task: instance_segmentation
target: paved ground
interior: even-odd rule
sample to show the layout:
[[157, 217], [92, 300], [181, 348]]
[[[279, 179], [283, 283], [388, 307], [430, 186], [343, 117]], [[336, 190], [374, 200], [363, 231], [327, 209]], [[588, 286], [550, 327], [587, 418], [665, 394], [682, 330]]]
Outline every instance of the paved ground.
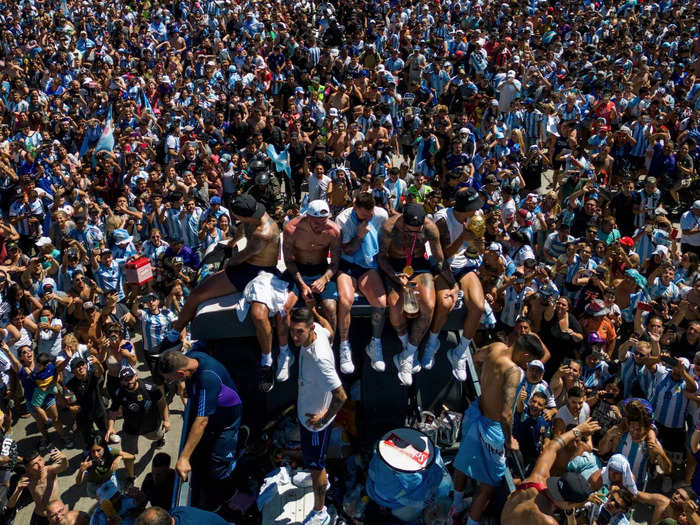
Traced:
[[[156, 449], [150, 446], [152, 442], [140, 437], [139, 444], [140, 455], [136, 458], [135, 471], [137, 477], [136, 486], [140, 487], [146, 474], [150, 471], [151, 460], [156, 452], [165, 452], [171, 455], [173, 467], [177, 458], [179, 448], [182, 423], [183, 406], [180, 398], [176, 396], [170, 406], [170, 414], [171, 428], [166, 437], [166, 445], [161, 449]], [[72, 508], [88, 512], [96, 505], [96, 500], [86, 496], [85, 486], [75, 486], [75, 477], [80, 464], [83, 459], [83, 450], [76, 448], [62, 450], [69, 460], [69, 469], [59, 477], [59, 493], [63, 501]], [[31, 417], [19, 419], [13, 429], [12, 435], [20, 443], [20, 450], [26, 450], [27, 446], [38, 446], [39, 436], [36, 425]], [[15, 523], [20, 524], [28, 524], [35, 505], [30, 504], [18, 513]], [[139, 369], [139, 375], [144, 378], [149, 376], [146, 366], [142, 364]], [[126, 471], [122, 468], [116, 473], [121, 480], [126, 477]], [[140, 337], [132, 339], [138, 350], [140, 346]], [[121, 430], [122, 422], [120, 419], [116, 424], [117, 430]], [[57, 437], [52, 429], [51, 437]], [[69, 423], [70, 419], [66, 419], [63, 424]]]

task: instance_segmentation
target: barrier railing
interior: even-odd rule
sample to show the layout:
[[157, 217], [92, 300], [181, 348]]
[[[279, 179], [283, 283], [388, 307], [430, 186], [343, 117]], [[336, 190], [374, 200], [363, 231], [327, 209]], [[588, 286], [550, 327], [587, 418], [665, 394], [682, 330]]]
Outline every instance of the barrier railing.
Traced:
[[[190, 506], [191, 500], [191, 478], [183, 482], [177, 474], [174, 483], [173, 498], [171, 507], [184, 506]], [[182, 432], [178, 451], [178, 455], [182, 451], [188, 435], [190, 421], [189, 420], [191, 401], [188, 400], [183, 413], [183, 417]]]

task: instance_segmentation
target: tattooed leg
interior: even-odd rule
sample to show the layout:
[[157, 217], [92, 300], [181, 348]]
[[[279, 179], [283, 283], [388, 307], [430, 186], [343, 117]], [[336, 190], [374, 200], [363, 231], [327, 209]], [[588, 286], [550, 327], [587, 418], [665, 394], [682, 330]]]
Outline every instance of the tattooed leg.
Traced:
[[388, 294], [389, 304], [390, 322], [395, 329], [399, 337], [407, 333], [407, 324], [406, 319], [403, 313], [403, 308], [402, 295], [393, 290]]
[[313, 470], [312, 468], [311, 473], [314, 496], [314, 509], [318, 511], [322, 510], [325, 504], [325, 499], [328, 483], [326, 471], [325, 469], [321, 470]]
[[419, 316], [413, 321], [410, 334], [409, 341], [412, 345], [419, 346], [430, 325], [435, 307], [435, 292], [433, 280], [433, 276], [428, 273], [422, 273], [415, 279], [419, 293], [418, 300], [420, 311]]
[[337, 305], [336, 301], [331, 299], [327, 299], [322, 301], [323, 310], [322, 308], [324, 318], [327, 320], [333, 329], [333, 333], [335, 333], [337, 321], [336, 306]]

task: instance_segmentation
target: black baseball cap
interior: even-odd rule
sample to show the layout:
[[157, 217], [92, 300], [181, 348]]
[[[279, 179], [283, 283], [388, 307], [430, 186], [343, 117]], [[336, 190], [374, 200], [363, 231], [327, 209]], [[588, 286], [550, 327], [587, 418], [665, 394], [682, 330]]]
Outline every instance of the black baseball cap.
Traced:
[[128, 380], [132, 378], [132, 377], [136, 375], [136, 373], [132, 367], [129, 366], [125, 366], [120, 369], [119, 374], [119, 379], [122, 380]]
[[460, 213], [479, 210], [483, 206], [484, 202], [477, 191], [472, 188], [463, 188], [458, 190], [455, 197], [454, 211], [460, 212]]
[[578, 503], [585, 502], [593, 491], [588, 481], [582, 475], [572, 472], [567, 472], [559, 477], [550, 477], [547, 481], [547, 488], [552, 498], [557, 501], [573, 503]]
[[70, 363], [71, 369], [75, 369], [85, 365], [87, 364], [84, 358], [83, 358], [79, 356], [71, 360]]
[[404, 207], [403, 216], [404, 223], [410, 226], [417, 227], [423, 225], [425, 220], [426, 214], [423, 206], [417, 203], [409, 203]]
[[260, 218], [265, 214], [265, 209], [263, 205], [257, 202], [255, 198], [248, 194], [243, 194], [236, 198], [232, 205], [231, 210], [236, 216], [247, 218]]

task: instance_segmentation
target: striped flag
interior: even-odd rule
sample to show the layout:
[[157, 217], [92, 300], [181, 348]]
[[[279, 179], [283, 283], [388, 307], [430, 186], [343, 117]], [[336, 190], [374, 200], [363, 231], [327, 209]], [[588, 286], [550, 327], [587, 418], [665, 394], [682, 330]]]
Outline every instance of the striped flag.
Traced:
[[112, 106], [110, 105], [107, 115], [106, 121], [101, 135], [97, 142], [94, 152], [95, 153], [102, 151], [110, 151], [110, 152], [114, 149], [114, 145], [115, 141], [113, 131]]
[[276, 171], [279, 172], [283, 171], [286, 173], [287, 177], [291, 177], [291, 170], [288, 151], [288, 145], [284, 150], [278, 154], [273, 144], [269, 144], [266, 150], [267, 154], [272, 161], [275, 166]]

